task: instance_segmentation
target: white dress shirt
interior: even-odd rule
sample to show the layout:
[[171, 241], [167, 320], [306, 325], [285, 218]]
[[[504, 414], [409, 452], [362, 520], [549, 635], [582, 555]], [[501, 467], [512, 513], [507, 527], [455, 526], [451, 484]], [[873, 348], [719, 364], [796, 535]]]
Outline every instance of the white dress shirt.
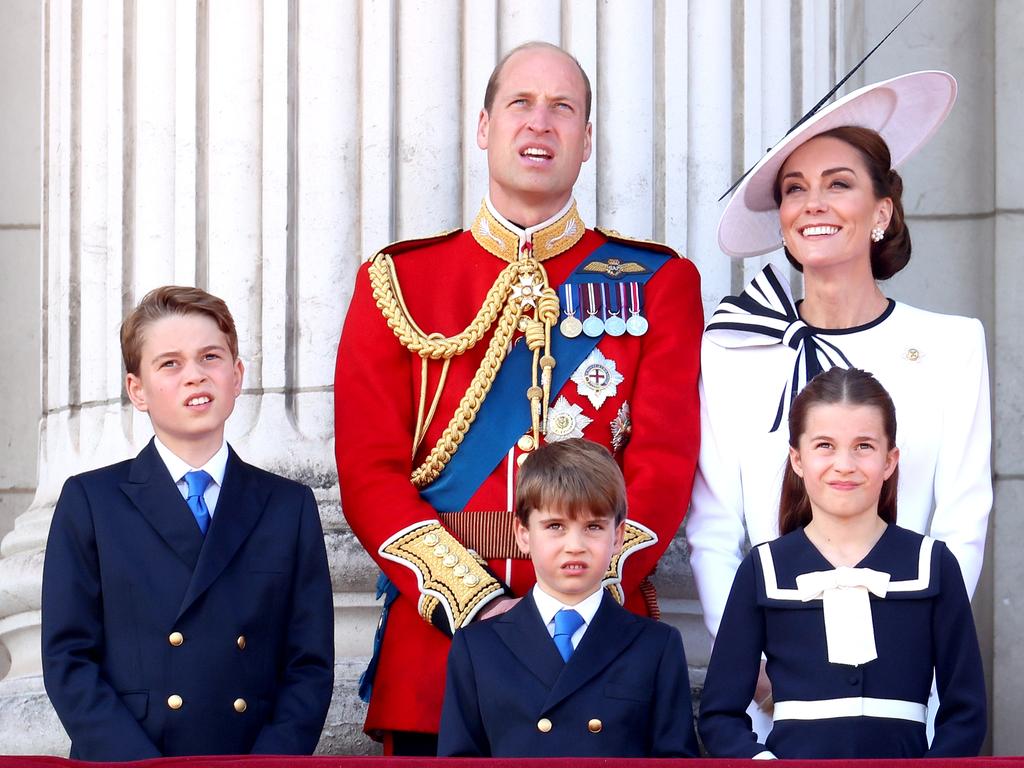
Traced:
[[220, 449], [201, 467], [193, 467], [175, 454], [156, 437], [154, 440], [157, 451], [184, 499], [188, 499], [188, 488], [185, 478], [185, 474], [191, 471], [204, 470], [211, 476], [212, 480], [207, 487], [203, 495], [212, 520], [223, 483], [229, 453], [226, 441], [222, 442]]
[[603, 589], [599, 589], [576, 605], [567, 605], [546, 593], [538, 583], [533, 588], [532, 594], [537, 608], [550, 636], [554, 638], [554, 616], [561, 609], [574, 610], [582, 617], [583, 623], [571, 637], [571, 641], [573, 649], [577, 648], [599, 607], [603, 598]]

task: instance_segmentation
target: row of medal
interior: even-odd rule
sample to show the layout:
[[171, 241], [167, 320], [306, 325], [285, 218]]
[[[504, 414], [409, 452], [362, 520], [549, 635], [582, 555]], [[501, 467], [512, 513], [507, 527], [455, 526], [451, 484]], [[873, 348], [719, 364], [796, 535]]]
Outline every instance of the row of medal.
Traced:
[[594, 339], [605, 333], [612, 336], [621, 336], [626, 333], [635, 336], [642, 336], [647, 332], [649, 323], [642, 313], [642, 285], [636, 282], [612, 284], [602, 283], [564, 284], [561, 289], [563, 319], [559, 326], [562, 335], [568, 338], [577, 338], [581, 333]]

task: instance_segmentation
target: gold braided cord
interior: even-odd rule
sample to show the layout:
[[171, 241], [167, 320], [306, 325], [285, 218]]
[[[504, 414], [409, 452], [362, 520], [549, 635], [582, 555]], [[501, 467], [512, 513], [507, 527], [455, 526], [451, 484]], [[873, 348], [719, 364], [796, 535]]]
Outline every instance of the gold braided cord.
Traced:
[[389, 326], [403, 346], [419, 356], [434, 359], [447, 359], [462, 354], [476, 345], [486, 334], [502, 309], [507, 303], [514, 284], [518, 281], [523, 262], [512, 263], [502, 271], [488, 292], [475, 318], [460, 334], [451, 337], [423, 332], [411, 317], [399, 285], [393, 261], [389, 255], [380, 252], [373, 260], [369, 268], [369, 275], [376, 304], [381, 310]]
[[539, 440], [550, 392], [551, 371], [555, 363], [550, 353], [550, 334], [560, 312], [558, 295], [550, 286], [544, 266], [532, 258], [519, 259], [503, 269], [488, 292], [474, 320], [458, 335], [449, 338], [437, 333], [425, 333], [412, 318], [403, 297], [391, 256], [381, 253], [370, 264], [369, 273], [375, 300], [387, 323], [403, 347], [422, 358], [424, 369], [422, 376], [425, 383], [427, 360], [444, 360], [444, 367], [428, 413], [424, 414], [427, 387], [422, 381], [413, 450], [414, 456], [434, 416], [451, 359], [474, 347], [494, 325], [494, 331], [482, 361], [446, 428], [421, 465], [413, 471], [411, 479], [416, 488], [424, 488], [436, 479], [458, 449], [481, 407], [506, 356], [522, 318], [527, 346], [534, 353], [533, 384], [527, 391], [535, 440]]
[[522, 303], [514, 299], [506, 303], [484, 357], [458, 407], [438, 441], [420, 466], [413, 471], [411, 478], [414, 487], [423, 488], [435, 480], [457, 450], [490, 389], [501, 365], [511, 346], [510, 342], [515, 332], [522, 309]]

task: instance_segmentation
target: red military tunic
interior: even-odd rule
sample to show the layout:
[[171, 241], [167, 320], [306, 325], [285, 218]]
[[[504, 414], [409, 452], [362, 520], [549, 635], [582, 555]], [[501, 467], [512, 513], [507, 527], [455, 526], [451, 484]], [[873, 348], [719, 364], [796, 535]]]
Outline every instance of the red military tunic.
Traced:
[[[479, 367], [491, 335], [451, 359], [433, 418], [414, 457], [412, 451], [421, 400], [428, 413], [444, 363], [429, 361], [426, 392], [421, 390], [423, 361], [400, 342], [375, 297], [368, 264], [359, 273], [339, 346], [335, 382], [336, 450], [343, 511], [355, 535], [399, 591], [386, 626], [365, 729], [373, 736], [383, 731], [438, 732], [450, 632], [469, 621], [490, 602], [506, 594], [522, 597], [535, 582], [532, 564], [513, 548], [512, 514], [518, 459], [534, 447], [531, 432], [523, 436], [478, 488], [462, 512], [441, 515], [423, 499], [409, 477], [442, 435]], [[648, 578], [677, 530], [688, 504], [699, 447], [698, 367], [703, 317], [697, 271], [688, 260], [672, 257], [645, 283], [643, 313], [650, 323], [646, 336], [602, 336], [596, 348], [623, 379], [599, 407], [570, 379], [551, 400], [566, 399], [558, 413], [575, 420], [583, 435], [612, 449], [625, 474], [630, 526], [622, 554], [615, 559], [607, 582], [616, 596], [637, 613], [648, 615], [657, 610]], [[552, 286], [559, 286], [591, 252], [616, 236], [585, 229], [572, 203], [558, 216], [524, 232], [500, 217], [486, 202], [471, 230], [388, 247], [405, 312], [423, 332], [457, 337], [473, 321], [500, 272], [523, 251], [541, 261]], [[509, 406], [530, 411], [524, 380], [522, 400]], [[662, 245], [631, 243], [668, 253]]]

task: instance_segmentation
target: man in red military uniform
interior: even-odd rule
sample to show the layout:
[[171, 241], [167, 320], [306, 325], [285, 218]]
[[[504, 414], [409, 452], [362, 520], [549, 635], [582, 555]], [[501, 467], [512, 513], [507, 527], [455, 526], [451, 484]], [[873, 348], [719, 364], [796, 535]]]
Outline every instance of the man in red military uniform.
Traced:
[[515, 546], [512, 527], [514, 490], [519, 463], [540, 442], [583, 436], [612, 449], [626, 476], [629, 510], [625, 544], [603, 580], [613, 595], [636, 613], [657, 616], [657, 603], [648, 577], [679, 526], [688, 503], [699, 446], [698, 365], [703, 320], [697, 269], [667, 248], [585, 228], [571, 196], [581, 165], [591, 155], [590, 84], [575, 58], [553, 46], [533, 42], [511, 52], [492, 73], [479, 121], [478, 143], [488, 156], [489, 191], [470, 230], [389, 246], [360, 270], [338, 351], [336, 379], [336, 452], [343, 509], [351, 528], [383, 571], [388, 597], [365, 729], [394, 753], [430, 752], [439, 722], [449, 638], [458, 627], [506, 610], [534, 585], [534, 571]]

